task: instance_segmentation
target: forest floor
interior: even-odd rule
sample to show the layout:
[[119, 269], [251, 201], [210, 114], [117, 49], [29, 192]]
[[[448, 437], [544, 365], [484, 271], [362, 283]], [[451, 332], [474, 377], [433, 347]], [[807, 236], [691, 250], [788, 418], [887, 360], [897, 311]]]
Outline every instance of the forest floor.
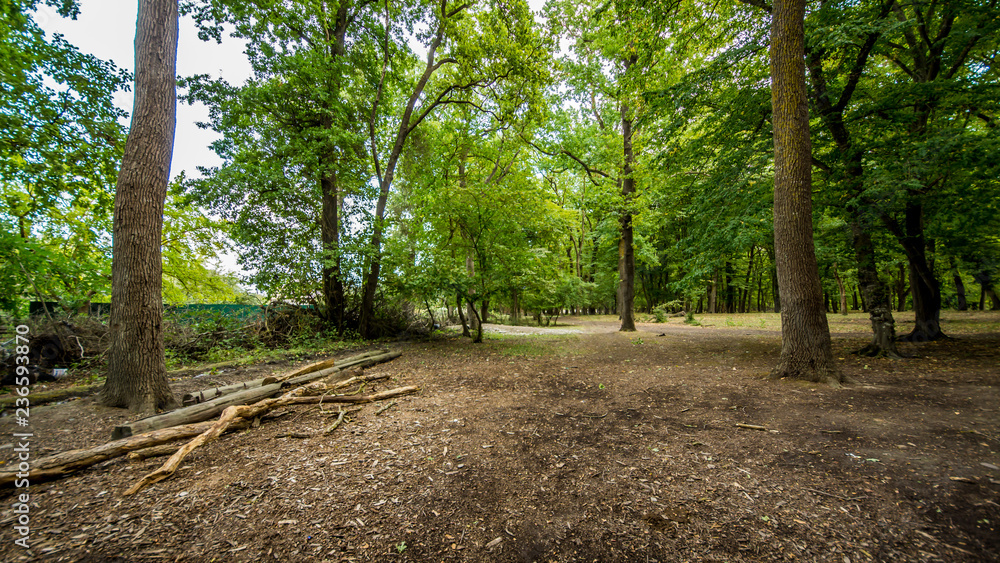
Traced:
[[[403, 357], [367, 370], [392, 376], [378, 388], [417, 384], [422, 390], [377, 416], [382, 404], [367, 405], [333, 433], [324, 434], [336, 407], [299, 406], [255, 429], [229, 434], [192, 452], [176, 475], [127, 498], [121, 493], [166, 458], [133, 462], [120, 457], [58, 481], [30, 485], [30, 551], [15, 545], [14, 490], [0, 490], [0, 561], [601, 561], [832, 561], [1000, 561], [1000, 313], [949, 313], [942, 326], [953, 340], [901, 345], [909, 360], [874, 360], [851, 355], [869, 339], [864, 315], [830, 316], [838, 365], [857, 383], [841, 388], [765, 379], [781, 349], [777, 315], [699, 315], [704, 326], [688, 326], [677, 317], [664, 324], [640, 324], [637, 333], [619, 333], [614, 317], [565, 318], [550, 330], [492, 326], [481, 345], [447, 331], [428, 340], [387, 343]], [[103, 443], [128, 414], [81, 399], [31, 409], [34, 456]], [[294, 361], [245, 367], [175, 381], [178, 393], [289, 370]], [[0, 417], [0, 460], [13, 460], [13, 416]]]

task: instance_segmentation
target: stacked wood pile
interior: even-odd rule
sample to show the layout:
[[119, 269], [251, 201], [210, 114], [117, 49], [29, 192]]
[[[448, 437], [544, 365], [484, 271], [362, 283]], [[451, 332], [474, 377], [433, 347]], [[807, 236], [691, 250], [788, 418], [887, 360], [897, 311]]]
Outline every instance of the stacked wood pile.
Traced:
[[[98, 463], [134, 452], [139, 459], [168, 454], [173, 454], [160, 468], [144, 477], [124, 494], [129, 495], [172, 475], [191, 451], [227, 431], [252, 427], [274, 410], [288, 405], [311, 404], [354, 404], [374, 402], [416, 392], [418, 387], [406, 386], [367, 395], [359, 394], [366, 382], [389, 377], [385, 375], [365, 376], [362, 371], [363, 367], [391, 360], [399, 356], [399, 352], [375, 351], [340, 360], [326, 360], [277, 376], [186, 395], [183, 400], [188, 406], [163, 414], [138, 420], [114, 429], [111, 441], [94, 448], [73, 450], [33, 461], [29, 474], [20, 473], [16, 465], [11, 465], [0, 470], [0, 486], [12, 486], [16, 480], [26, 477], [32, 482], [57, 479]], [[341, 394], [337, 391], [359, 384], [359, 388], [354, 394]], [[194, 438], [182, 446], [176, 443], [187, 438]], [[342, 419], [326, 431], [332, 431]]]

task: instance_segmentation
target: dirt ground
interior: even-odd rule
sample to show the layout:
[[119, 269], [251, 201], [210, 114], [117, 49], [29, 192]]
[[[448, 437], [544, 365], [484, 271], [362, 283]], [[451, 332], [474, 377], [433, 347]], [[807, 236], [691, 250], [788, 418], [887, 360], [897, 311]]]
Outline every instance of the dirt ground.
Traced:
[[[422, 341], [389, 342], [403, 357], [367, 370], [392, 376], [377, 389], [417, 384], [422, 390], [377, 416], [384, 404], [367, 405], [333, 433], [323, 435], [337, 407], [299, 406], [256, 429], [228, 434], [190, 454], [178, 474], [129, 498], [120, 494], [166, 458], [133, 462], [118, 458], [56, 482], [30, 485], [30, 551], [15, 545], [14, 490], [0, 490], [0, 561], [636, 561], [835, 561], [1000, 561], [1000, 314], [950, 313], [943, 327], [953, 340], [901, 346], [913, 358], [899, 361], [860, 358], [849, 354], [867, 341], [864, 316], [854, 315], [833, 326], [835, 352], [844, 371], [858, 382], [840, 389], [764, 379], [781, 349], [775, 316], [705, 318], [703, 327], [688, 326], [675, 318], [664, 324], [641, 324], [637, 333], [619, 333], [613, 317], [561, 319], [556, 331], [493, 326], [483, 345], [449, 334]], [[127, 414], [81, 399], [31, 409], [34, 456], [101, 444]], [[286, 370], [287, 362], [177, 380], [178, 393]], [[13, 416], [0, 417], [0, 459], [13, 459]]]

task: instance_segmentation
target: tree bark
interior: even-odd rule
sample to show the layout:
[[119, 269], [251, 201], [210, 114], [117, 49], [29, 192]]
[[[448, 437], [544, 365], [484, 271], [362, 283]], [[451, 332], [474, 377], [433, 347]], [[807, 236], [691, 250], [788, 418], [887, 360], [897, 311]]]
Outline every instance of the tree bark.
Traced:
[[908, 259], [911, 294], [913, 301], [915, 324], [913, 331], [902, 339], [911, 342], [923, 342], [947, 338], [940, 327], [940, 315], [942, 303], [939, 283], [934, 273], [933, 263], [928, 259], [926, 251], [928, 246], [924, 236], [923, 215], [923, 206], [910, 200], [906, 205], [905, 214], [905, 231], [901, 234], [894, 230], [903, 247]]
[[964, 283], [956, 266], [952, 271], [953, 278], [956, 289], [956, 296], [957, 300], [956, 307], [958, 311], [966, 311], [968, 308], [966, 293]]
[[[619, 243], [619, 314], [621, 318], [620, 331], [636, 331], [634, 316], [635, 276], [634, 238], [631, 204], [636, 190], [633, 174], [634, 155], [632, 142], [633, 132], [633, 120], [629, 117], [627, 104], [621, 103], [621, 117], [623, 141], [623, 176], [621, 182], [621, 191], [625, 208], [620, 220], [621, 236]], [[638, 59], [633, 55], [626, 64], [626, 71]]]
[[106, 384], [100, 395], [100, 402], [106, 406], [126, 407], [135, 412], [153, 413], [158, 408], [169, 408], [176, 404], [166, 377], [162, 327], [162, 260], [161, 253], [163, 213], [173, 148], [176, 117], [176, 59], [178, 35], [178, 0], [140, 0], [135, 39], [135, 93], [133, 114], [122, 163], [117, 180], [113, 224], [112, 303], [109, 324], [110, 341]]
[[344, 288], [341, 273], [341, 260], [339, 244], [340, 239], [339, 234], [340, 225], [339, 218], [339, 189], [336, 172], [331, 171], [323, 176], [321, 180], [322, 200], [321, 223], [321, 238], [323, 246], [323, 292], [326, 305], [326, 320], [337, 328], [338, 332], [342, 331], [344, 327], [345, 299]]
[[848, 314], [847, 303], [847, 297], [845, 285], [837, 270], [837, 264], [834, 264], [833, 269], [834, 278], [838, 286], [840, 301], [840, 312], [843, 316]]
[[402, 352], [390, 352], [383, 354], [296, 376], [290, 379], [268, 384], [223, 396], [205, 402], [199, 403], [157, 416], [142, 419], [115, 427], [111, 437], [114, 440], [162, 428], [199, 422], [216, 416], [229, 406], [252, 403], [280, 393], [282, 389], [292, 386], [299, 386], [320, 379], [329, 377], [355, 365], [368, 366], [394, 359]]
[[873, 333], [871, 343], [856, 352], [861, 355], [874, 357], [879, 356], [894, 358], [900, 358], [895, 341], [895, 331], [890, 292], [888, 287], [878, 276], [874, 246], [868, 231], [860, 225], [860, 219], [855, 218], [851, 225], [853, 242], [857, 263], [859, 285], [862, 295], [862, 302], [869, 315]]
[[811, 145], [804, 62], [804, 26], [805, 0], [775, 0], [773, 7], [770, 52], [775, 159], [774, 218], [775, 253], [778, 280], [782, 297], [782, 349], [778, 364], [770, 374], [771, 379], [790, 377], [839, 385], [845, 379], [834, 364], [830, 336], [826, 316], [823, 310], [822, 293], [813, 239], [811, 188]]
[[471, 333], [465, 316], [462, 311], [463, 307], [465, 307], [462, 293], [459, 290], [456, 295], [456, 306], [463, 330], [463, 337], [471, 337]]
[[996, 310], [1000, 309], [1000, 300], [992, 285], [992, 277], [989, 271], [983, 270], [974, 275], [974, 279], [980, 284], [981, 289], [979, 309], [985, 310], [987, 295], [990, 299], [991, 305], [990, 310]]

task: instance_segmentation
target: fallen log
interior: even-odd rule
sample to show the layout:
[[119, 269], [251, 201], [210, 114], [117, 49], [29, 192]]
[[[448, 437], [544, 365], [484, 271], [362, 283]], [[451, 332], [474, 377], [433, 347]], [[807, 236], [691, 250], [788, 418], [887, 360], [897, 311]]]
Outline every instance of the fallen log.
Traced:
[[249, 404], [272, 397], [280, 392], [283, 388], [300, 386], [309, 382], [328, 377], [345, 369], [359, 365], [366, 366], [388, 361], [400, 356], [402, 352], [387, 352], [379, 355], [358, 359], [347, 364], [311, 372], [278, 382], [229, 394], [201, 403], [195, 404], [162, 414], [137, 420], [127, 424], [116, 426], [110, 439], [115, 440], [161, 428], [204, 421], [216, 417], [230, 406]]
[[[213, 421], [199, 423], [163, 429], [103, 444], [94, 448], [73, 450], [35, 460], [31, 463], [31, 467], [26, 476], [17, 465], [9, 465], [0, 471], [0, 487], [12, 485], [17, 480], [26, 478], [30, 483], [34, 483], [59, 478], [80, 469], [141, 449], [197, 436], [212, 426]], [[240, 423], [240, 427], [249, 426], [250, 422], [246, 421]]]
[[417, 386], [406, 386], [365, 396], [301, 396], [306, 393], [316, 392], [317, 388], [297, 388], [277, 398], [269, 399], [250, 405], [231, 406], [226, 408], [219, 419], [209, 428], [179, 449], [158, 469], [146, 475], [125, 492], [123, 496], [129, 496], [139, 492], [150, 485], [163, 480], [174, 474], [183, 460], [191, 451], [222, 434], [238, 419], [247, 419], [259, 416], [277, 407], [294, 404], [311, 404], [327, 402], [339, 402], [362, 403], [396, 397], [418, 391]]
[[308, 365], [279, 376], [270, 376], [224, 386], [212, 388], [186, 394], [182, 398], [182, 404], [186, 406], [193, 404], [205, 402], [232, 393], [258, 387], [267, 384], [280, 382], [292, 378], [333, 367], [347, 368], [358, 364], [371, 357], [386, 354], [388, 350], [374, 350], [350, 357], [337, 360], [326, 360]]
[[284, 381], [303, 375], [335, 366], [345, 368], [360, 364], [365, 359], [384, 355], [391, 352], [385, 349], [380, 349], [367, 352], [351, 357], [338, 360], [326, 360], [302, 367], [280, 376], [265, 378], [265, 380], [273, 378], [273, 381], [267, 381], [267, 383]]

